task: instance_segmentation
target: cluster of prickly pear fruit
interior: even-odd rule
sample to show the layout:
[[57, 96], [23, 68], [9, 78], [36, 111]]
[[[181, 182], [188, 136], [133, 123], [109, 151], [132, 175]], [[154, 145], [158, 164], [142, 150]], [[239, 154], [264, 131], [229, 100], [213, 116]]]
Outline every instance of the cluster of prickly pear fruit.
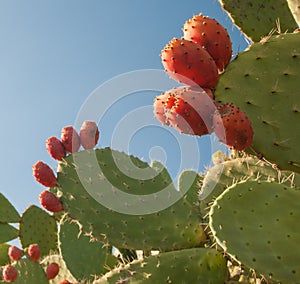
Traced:
[[[163, 64], [170, 77], [187, 85], [167, 91], [154, 100], [154, 114], [159, 121], [184, 133], [199, 136], [215, 133], [221, 142], [235, 149], [229, 156], [219, 152], [213, 154], [214, 165], [203, 174], [185, 170], [180, 176], [177, 190], [165, 167], [156, 161], [150, 165], [136, 158], [109, 148], [95, 149], [99, 136], [99, 130], [94, 122], [84, 122], [79, 133], [71, 126], [63, 127], [61, 138], [51, 137], [46, 141], [46, 148], [51, 157], [58, 161], [57, 175], [41, 160], [33, 166], [33, 175], [38, 182], [49, 188], [40, 194], [40, 203], [48, 212], [31, 205], [21, 216], [4, 196], [0, 194], [0, 261], [2, 282], [29, 283], [218, 283], [300, 283], [299, 219], [300, 183], [300, 157], [298, 149], [300, 134], [296, 127], [299, 123], [300, 33], [292, 32], [299, 20], [299, 7], [291, 0], [247, 1], [219, 0], [227, 12], [254, 43], [231, 62], [231, 43], [228, 33], [216, 20], [199, 15], [186, 22], [183, 28], [184, 38], [172, 40], [161, 53]], [[163, 205], [173, 197], [173, 203], [161, 210], [145, 211], [149, 202], [143, 197], [153, 195], [155, 202], [152, 206]], [[149, 176], [139, 179], [132, 176], [133, 170], [147, 170]], [[6, 243], [19, 237], [22, 249]], [[138, 197], [130, 201], [121, 201], [127, 193]], [[278, 17], [282, 30], [291, 33], [280, 33]], [[133, 207], [135, 214], [128, 214]], [[112, 202], [104, 205], [103, 200]], [[167, 194], [159, 195], [165, 189]], [[81, 144], [84, 150], [79, 152]]]
[[223, 73], [226, 67], [229, 63], [232, 55], [232, 44], [227, 30], [218, 22], [214, 19], [204, 16], [200, 14], [187, 21], [184, 25], [183, 30], [184, 34], [182, 39], [175, 38], [169, 42], [161, 52], [162, 63], [167, 73], [174, 79], [191, 87], [180, 87], [167, 91], [156, 98], [154, 104], [154, 111], [155, 117], [165, 125], [170, 125], [182, 133], [187, 134], [201, 136], [215, 132], [220, 141], [229, 146], [237, 150], [243, 150], [247, 148], [251, 145], [253, 137], [253, 132], [251, 123], [246, 114], [239, 108], [231, 103], [232, 107], [228, 113], [228, 104], [218, 104], [214, 99], [213, 89], [216, 87], [219, 79], [219, 74]]

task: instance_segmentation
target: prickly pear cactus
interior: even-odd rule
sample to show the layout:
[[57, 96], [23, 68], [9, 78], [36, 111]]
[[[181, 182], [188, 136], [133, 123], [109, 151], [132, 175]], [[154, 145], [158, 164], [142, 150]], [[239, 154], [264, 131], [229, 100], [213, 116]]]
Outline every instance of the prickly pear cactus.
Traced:
[[[117, 191], [139, 195], [155, 193], [169, 186], [169, 194], [179, 196], [181, 191], [177, 192], [166, 170], [159, 164], [155, 164], [150, 167], [146, 163], [122, 153], [106, 148], [93, 151], [83, 151], [69, 156], [60, 165], [58, 171], [58, 182], [60, 186], [61, 198], [67, 213], [73, 218], [79, 220], [84, 232], [90, 233], [93, 237], [120, 248], [149, 250], [154, 249], [165, 251], [176, 249], [188, 248], [201, 245], [206, 239], [197, 211], [197, 207], [188, 201], [190, 195], [195, 196], [196, 189], [192, 188], [173, 205], [161, 211], [144, 215], [129, 215], [116, 212], [104, 206], [95, 200], [87, 191], [100, 195], [116, 191], [115, 200], [121, 199]], [[136, 179], [131, 176], [132, 162], [140, 170], [147, 171], [148, 180]], [[78, 176], [78, 170], [88, 183], [84, 188]], [[127, 204], [131, 206], [147, 206], [147, 202], [137, 204]], [[124, 173], [117, 167], [121, 165]], [[157, 202], [166, 202], [166, 200], [157, 200]], [[80, 159], [80, 165], [75, 163]], [[94, 158], [95, 163], [91, 164]]]
[[13, 206], [7, 199], [4, 195], [0, 193], [0, 222], [3, 223], [15, 223], [19, 222], [20, 218], [20, 216], [16, 209]]
[[254, 132], [254, 136], [252, 146], [247, 151], [252, 154], [256, 154], [261, 155], [271, 162], [275, 163], [280, 169], [300, 172], [300, 153], [298, 150], [298, 143], [300, 140], [300, 132], [295, 129], [296, 125], [300, 125], [299, 104], [299, 96], [298, 83], [300, 79], [300, 33], [293, 33], [269, 37], [262, 42], [253, 44], [247, 51], [241, 53], [238, 58], [229, 65], [225, 73], [221, 77], [215, 95], [217, 101], [221, 103], [232, 102], [240, 107], [247, 115], [251, 121]]
[[46, 212], [40, 208], [33, 205], [26, 209], [22, 216], [19, 227], [20, 227], [20, 241], [23, 248], [27, 247], [31, 244], [38, 244], [40, 248], [42, 257], [48, 255], [52, 251], [57, 250], [57, 227], [56, 220]]
[[240, 0], [219, 0], [223, 8], [228, 14], [236, 25], [249, 37], [254, 41], [260, 41], [263, 36], [267, 36], [273, 30], [278, 29], [279, 24], [283, 33], [287, 31], [292, 32], [297, 26], [286, 0], [267, 0], [263, 1], [259, 0], [246, 1]]
[[8, 256], [8, 250], [10, 246], [9, 244], [3, 243], [5, 244], [0, 244], [0, 266], [3, 266], [9, 263], [10, 261], [9, 257]]
[[[294, 284], [300, 283], [300, 229], [299, 225], [300, 177], [299, 127], [300, 37], [299, 31], [294, 31], [299, 26], [300, 0], [269, 0], [263, 1], [219, 0], [223, 7], [248, 38], [254, 41], [248, 49], [238, 54], [220, 74], [218, 84], [214, 90], [209, 90], [213, 104], [220, 110], [221, 104], [232, 103], [240, 108], [235, 108], [236, 114], [242, 110], [252, 123], [248, 125], [254, 135], [252, 144], [242, 151], [235, 151], [229, 156], [219, 152], [213, 155], [214, 165], [203, 174], [188, 170], [182, 172], [176, 187], [163, 164], [154, 161], [150, 165], [137, 158], [109, 148], [80, 150], [78, 134], [76, 152], [66, 154], [64, 143], [55, 138], [60, 147], [60, 157], [56, 177], [51, 170], [51, 178], [56, 187], [47, 189], [53, 193], [52, 200], [63, 205], [63, 212], [50, 214], [36, 206], [29, 206], [21, 216], [9, 201], [0, 193], [0, 272], [10, 263], [19, 271], [16, 283], [46, 283], [55, 284], [67, 280], [73, 283], [243, 283]], [[41, 250], [41, 257], [33, 261], [28, 252], [20, 259], [15, 259], [7, 242], [16, 239], [20, 240], [24, 252], [30, 244], [37, 243]], [[59, 272], [52, 280], [47, 277], [47, 266], [53, 262], [59, 264]], [[94, 147], [99, 137], [87, 135], [81, 142], [85, 149]], [[168, 96], [156, 106], [159, 114], [171, 104], [174, 98]], [[49, 178], [49, 173], [44, 177], [35, 171], [34, 177], [43, 185]], [[218, 39], [218, 24], [214, 20], [214, 26], [206, 30]], [[191, 120], [190, 109], [186, 110], [186, 101], [182, 100], [182, 113]], [[243, 120], [231, 113], [228, 122], [234, 124]], [[49, 211], [53, 208], [49, 199], [40, 204]], [[202, 17], [200, 27], [208, 25], [207, 17]], [[213, 122], [217, 112], [208, 113], [208, 119]], [[50, 156], [55, 158], [55, 148], [48, 149]], [[217, 46], [222, 43], [217, 40], [213, 42], [215, 49], [221, 52]], [[216, 126], [211, 126], [209, 130], [218, 136]], [[226, 134], [235, 133], [234, 139], [238, 140], [235, 127]], [[196, 51], [207, 52], [195, 43]], [[205, 40], [206, 33], [198, 31], [199, 36]], [[177, 56], [186, 57], [191, 50], [186, 51]], [[172, 61], [180, 59], [176, 56], [168, 59]], [[11, 223], [20, 223], [18, 229]], [[96, 123], [92, 123], [97, 134]], [[194, 93], [193, 100], [198, 98]]]
[[215, 200], [210, 210], [209, 217], [210, 227], [216, 241], [230, 256], [267, 277], [283, 283], [299, 283], [300, 264], [300, 251], [299, 247], [300, 237], [300, 227], [298, 221], [300, 217], [299, 203], [300, 197], [300, 190], [289, 188], [281, 184], [270, 182], [247, 181], [239, 183], [228, 188]]
[[243, 157], [232, 158], [226, 157], [224, 161], [217, 162], [214, 166], [208, 169], [200, 185], [199, 198], [201, 201], [200, 205], [202, 216], [207, 214], [211, 204], [226, 188], [240, 181], [247, 180], [254, 180], [280, 182], [285, 184], [290, 187], [295, 187], [295, 183], [300, 184], [294, 173], [287, 171], [280, 173], [269, 164], [253, 156], [245, 156]]
[[227, 276], [227, 270], [226, 261], [222, 254], [213, 249], [195, 248], [193, 249], [189, 249], [164, 253], [156, 256], [151, 256], [145, 259], [136, 261], [128, 265], [120, 267], [108, 273], [94, 283], [96, 284], [119, 283], [206, 283], [223, 284]]
[[111, 254], [110, 248], [103, 243], [91, 240], [91, 237], [86, 235], [81, 231], [80, 224], [74, 220], [73, 221], [65, 217], [60, 223], [59, 235], [60, 253], [64, 260], [68, 269], [75, 278], [84, 280], [85, 281], [91, 281], [94, 279], [94, 275], [99, 275], [105, 273], [108, 269], [112, 269], [119, 261], [115, 258], [113, 265], [109, 268], [108, 260], [113, 257]]
[[38, 263], [32, 261], [28, 259], [22, 259], [17, 262], [14, 265], [18, 272], [18, 276], [16, 281], [13, 283], [20, 284], [45, 284], [49, 283], [44, 270], [42, 266]]

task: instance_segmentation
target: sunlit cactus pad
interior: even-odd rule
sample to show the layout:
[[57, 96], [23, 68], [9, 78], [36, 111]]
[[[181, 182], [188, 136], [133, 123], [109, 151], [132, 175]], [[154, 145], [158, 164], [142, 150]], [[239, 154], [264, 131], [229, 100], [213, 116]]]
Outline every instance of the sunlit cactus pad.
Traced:
[[300, 190], [286, 187], [282, 184], [267, 182], [247, 181], [232, 186], [225, 190], [215, 201], [210, 211], [209, 224], [214, 237], [218, 244], [230, 255], [245, 265], [254, 269], [265, 276], [283, 283], [300, 283], [300, 269], [299, 265], [300, 261], [300, 250], [299, 246], [300, 238], [300, 227], [299, 223], [300, 213]]
[[217, 101], [221, 103], [232, 102], [240, 107], [247, 115], [251, 121], [254, 132], [254, 136], [252, 145], [249, 149], [250, 153], [257, 154], [276, 164], [282, 169], [291, 170], [296, 172], [300, 172], [300, 153], [299, 149], [300, 133], [297, 127], [300, 123], [299, 89], [300, 73], [300, 33], [294, 33], [292, 34], [283, 34], [271, 37], [260, 43], [256, 43], [248, 50], [240, 54], [238, 58], [229, 65], [226, 71], [221, 77], [215, 94]]
[[40, 248], [42, 256], [48, 255], [51, 251], [57, 250], [57, 227], [56, 220], [46, 212], [40, 208], [34, 205], [32, 205], [26, 209], [22, 216], [19, 227], [20, 227], [20, 240], [23, 248], [27, 248], [31, 244], [38, 244]]
[[223, 284], [227, 276], [227, 270], [226, 261], [222, 254], [213, 249], [197, 248], [199, 249], [189, 249], [164, 253], [156, 256], [151, 256], [142, 260], [136, 261], [126, 266], [113, 270], [97, 281], [93, 282], [96, 284], [121, 283], [172, 283], [196, 283], [219, 284]]
[[[178, 191], [176, 190], [166, 169], [160, 163], [154, 163], [150, 166], [138, 159], [120, 152], [107, 148], [101, 149], [84, 151], [70, 155], [64, 162], [60, 163], [58, 171], [58, 179], [59, 189], [64, 208], [71, 218], [77, 219], [83, 227], [83, 231], [89, 233], [96, 238], [119, 248], [138, 249], [158, 249], [164, 251], [199, 246], [206, 239], [198, 212], [197, 206], [190, 202], [189, 196], [195, 196], [196, 189], [187, 187]], [[132, 210], [146, 209], [145, 214], [127, 214], [116, 212], [119, 206], [123, 208], [127, 207]], [[136, 197], [133, 203], [124, 201], [123, 193], [129, 193], [125, 196]], [[165, 210], [150, 211], [156, 205], [167, 205]], [[110, 202], [112, 206], [118, 207], [111, 208], [101, 203]], [[151, 201], [145, 200], [152, 193]], [[162, 190], [164, 194], [160, 195]]]
[[295, 29], [297, 25], [290, 10], [286, 0], [254, 0], [250, 1], [240, 0], [219, 0], [223, 7], [228, 13], [238, 27], [240, 27], [243, 32], [254, 41], [258, 41], [264, 36], [268, 35], [273, 29], [277, 29], [277, 21], [279, 21], [281, 27], [282, 33], [288, 30], [291, 32]]

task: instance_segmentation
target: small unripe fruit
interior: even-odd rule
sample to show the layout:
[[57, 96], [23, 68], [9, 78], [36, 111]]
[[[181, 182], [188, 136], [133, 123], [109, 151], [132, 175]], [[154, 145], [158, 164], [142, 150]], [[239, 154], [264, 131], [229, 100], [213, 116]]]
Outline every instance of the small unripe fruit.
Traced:
[[66, 155], [66, 151], [63, 144], [58, 138], [53, 136], [53, 137], [48, 138], [46, 141], [46, 147], [47, 151], [52, 158], [56, 160], [62, 160]]
[[84, 121], [80, 129], [80, 137], [81, 145], [82, 145], [84, 149], [90, 149], [94, 148], [98, 141], [99, 137], [99, 131], [97, 125], [94, 121]]
[[39, 200], [41, 205], [47, 210], [51, 212], [59, 212], [63, 211], [63, 207], [61, 202], [56, 195], [51, 192], [47, 190], [44, 190], [39, 196]]
[[18, 274], [18, 272], [15, 267], [14, 267], [11, 265], [6, 265], [3, 270], [2, 273], [2, 275], [4, 282], [15, 282], [17, 278]]
[[46, 274], [48, 279], [53, 279], [58, 275], [59, 271], [59, 265], [56, 263], [53, 263], [49, 264], [46, 270]]
[[9, 257], [12, 261], [16, 261], [20, 259], [21, 258], [23, 254], [22, 249], [21, 251], [18, 247], [14, 246], [10, 246], [8, 250], [8, 253]]
[[32, 261], [37, 262], [39, 260], [41, 252], [40, 251], [39, 245], [37, 244], [33, 244], [29, 245], [29, 246], [27, 251], [28, 255]]
[[52, 170], [47, 164], [41, 161], [39, 161], [33, 165], [32, 168], [32, 173], [37, 182], [47, 187], [55, 187], [57, 182], [56, 178], [53, 171]]
[[62, 128], [61, 133], [61, 140], [66, 150], [67, 151], [71, 153], [76, 152], [79, 150], [80, 146], [80, 138], [78, 134], [75, 129], [71, 126], [67, 126], [67, 127]]

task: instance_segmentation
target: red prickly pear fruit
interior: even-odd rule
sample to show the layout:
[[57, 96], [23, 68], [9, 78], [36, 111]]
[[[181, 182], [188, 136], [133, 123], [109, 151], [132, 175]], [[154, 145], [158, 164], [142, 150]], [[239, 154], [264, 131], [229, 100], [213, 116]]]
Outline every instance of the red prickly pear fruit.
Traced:
[[53, 279], [58, 275], [59, 271], [59, 265], [56, 263], [50, 263], [46, 269], [46, 273], [48, 280]]
[[51, 192], [47, 190], [44, 190], [39, 196], [39, 200], [41, 205], [47, 210], [51, 212], [59, 212], [63, 211], [63, 207], [61, 202], [59, 198], [54, 194]]
[[61, 284], [73, 284], [67, 280], [64, 280], [59, 283]]
[[15, 267], [14, 267], [11, 265], [6, 265], [3, 270], [2, 273], [2, 275], [4, 282], [15, 282], [17, 278], [18, 274], [18, 272]]
[[61, 160], [66, 156], [66, 152], [65, 148], [63, 144], [58, 138], [53, 136], [53, 137], [48, 138], [46, 141], [46, 147], [47, 151], [52, 158], [56, 160]]
[[38, 244], [33, 244], [29, 245], [29, 246], [27, 250], [27, 253], [31, 260], [35, 262], [37, 262], [39, 260], [41, 253], [40, 249]]
[[76, 130], [71, 126], [67, 126], [61, 129], [61, 140], [67, 152], [73, 153], [78, 151], [80, 147], [80, 138]]
[[217, 85], [218, 79], [218, 70], [216, 65], [213, 59], [206, 50], [199, 45], [191, 41], [184, 39], [177, 39], [175, 38], [169, 42], [162, 51], [161, 54], [162, 63], [165, 69], [169, 76], [178, 81], [187, 85], [193, 86], [198, 85], [204, 88], [213, 88]]
[[164, 108], [166, 120], [165, 124], [169, 125], [173, 127], [182, 133], [199, 136], [211, 133], [212, 129], [212, 117], [215, 110], [215, 106], [213, 100], [209, 97], [203, 89], [191, 87], [183, 86], [168, 91], [161, 95], [164, 99], [168, 94], [168, 100], [164, 100], [166, 101]]
[[57, 181], [53, 171], [52, 170], [48, 165], [41, 161], [37, 161], [32, 167], [32, 171], [33, 175], [37, 182], [38, 182], [47, 187], [55, 187], [57, 183]]
[[155, 98], [154, 103], [154, 115], [156, 119], [160, 121], [163, 125], [169, 125], [169, 123], [167, 119], [165, 114], [166, 110], [171, 108], [176, 99], [175, 98], [175, 97], [168, 92], [165, 92]]
[[99, 131], [97, 125], [94, 121], [84, 121], [80, 129], [80, 137], [81, 145], [82, 145], [84, 149], [91, 149], [95, 147], [95, 146], [98, 142], [99, 136]]
[[245, 113], [238, 107], [231, 103], [228, 103], [223, 105], [219, 106], [213, 117], [213, 124], [214, 132], [221, 142], [237, 150], [243, 150], [247, 148], [252, 144], [253, 138], [253, 131], [252, 127], [251, 122]]
[[15, 246], [10, 246], [8, 250], [8, 255], [11, 261], [16, 261], [20, 259], [23, 255], [23, 251], [17, 247]]
[[218, 22], [214, 19], [204, 16], [200, 14], [187, 21], [184, 25], [183, 30], [185, 39], [190, 40], [198, 44], [204, 48], [211, 56], [214, 60], [219, 70], [223, 71], [230, 61], [232, 54], [232, 44], [228, 33], [226, 29]]

